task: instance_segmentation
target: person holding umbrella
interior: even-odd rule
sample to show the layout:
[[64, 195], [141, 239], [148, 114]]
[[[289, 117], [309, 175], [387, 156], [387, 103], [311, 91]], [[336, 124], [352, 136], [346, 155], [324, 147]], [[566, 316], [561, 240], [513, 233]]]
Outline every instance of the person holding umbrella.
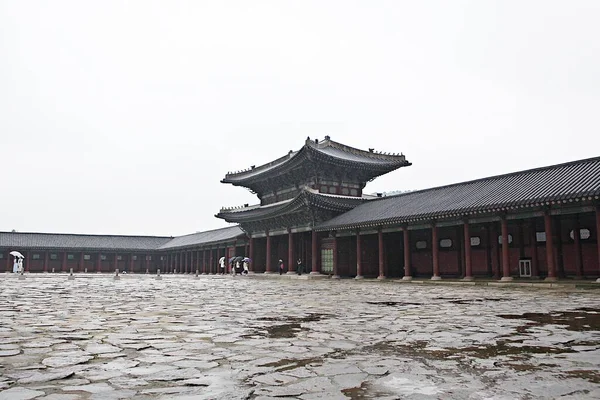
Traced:
[[23, 265], [22, 261], [24, 257], [20, 252], [16, 251], [11, 251], [13, 252], [8, 253], [14, 257], [13, 272], [14, 273], [18, 273], [22, 271]]
[[224, 274], [225, 268], [225, 258], [224, 256], [219, 259], [219, 262], [221, 274]]

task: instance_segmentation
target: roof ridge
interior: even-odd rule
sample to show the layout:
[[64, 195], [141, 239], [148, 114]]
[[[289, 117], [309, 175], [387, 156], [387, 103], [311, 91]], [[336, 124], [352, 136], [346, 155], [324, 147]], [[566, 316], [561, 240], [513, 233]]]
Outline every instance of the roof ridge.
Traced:
[[63, 233], [41, 232], [16, 232], [0, 231], [0, 234], [24, 234], [47, 235], [79, 236], [90, 237], [116, 237], [139, 238], [149, 238], [168, 239], [172, 239], [174, 236], [162, 236], [140, 235], [129, 235], [107, 234], [96, 234], [74, 233]]
[[369, 148], [369, 151], [365, 150], [354, 147], [332, 140], [329, 136], [325, 136], [325, 140], [318, 142], [307, 141], [306, 144], [310, 144], [310, 146], [319, 150], [325, 147], [332, 147], [343, 151], [347, 151], [353, 154], [364, 155], [370, 158], [381, 159], [391, 158], [405, 160], [405, 157], [403, 153], [387, 153], [376, 151], [372, 148]]
[[414, 190], [406, 192], [374, 199], [371, 201], [376, 201], [401, 197], [435, 190], [442, 189], [485, 181], [513, 176], [528, 173], [536, 172], [561, 167], [578, 164], [581, 164], [594, 161], [600, 161], [600, 156], [570, 161], [546, 166], [538, 167], [501, 174], [459, 182], [445, 185], [422, 189]]
[[185, 237], [196, 235], [213, 232], [223, 230], [230, 229], [234, 228], [239, 227], [239, 224], [236, 225], [228, 226], [227, 227], [217, 228], [209, 230], [191, 233], [192, 234], [186, 234], [184, 235], [171, 237], [171, 239], [175, 239]]

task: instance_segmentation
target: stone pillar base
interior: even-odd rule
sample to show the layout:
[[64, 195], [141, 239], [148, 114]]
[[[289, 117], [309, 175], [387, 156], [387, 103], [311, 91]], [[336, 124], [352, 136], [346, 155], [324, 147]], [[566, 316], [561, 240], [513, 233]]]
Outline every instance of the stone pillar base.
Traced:
[[264, 274], [274, 274], [277, 272], [271, 271], [265, 271]]
[[552, 282], [558, 281], [558, 278], [556, 277], [547, 277], [543, 280], [545, 281]]
[[431, 280], [436, 281], [441, 280], [443, 279], [439, 276], [435, 275], [431, 277]]
[[358, 275], [353, 279], [358, 280], [364, 279], [364, 276], [360, 275]]
[[405, 281], [410, 281], [412, 280], [412, 276], [405, 276], [401, 279]]
[[387, 278], [386, 276], [382, 275], [381, 275], [376, 278], [379, 280], [386, 280]]
[[312, 271], [308, 274], [313, 275], [321, 275], [321, 273], [317, 271]]
[[600, 278], [599, 278], [594, 282], [599, 283], [600, 283]]
[[288, 271], [287, 270], [286, 275], [295, 275], [296, 273], [296, 271]]
[[461, 280], [464, 281], [474, 281], [474, 277], [470, 276], [466, 277], [465, 277]]
[[508, 282], [513, 281], [513, 277], [507, 276], [509, 277], [503, 277], [499, 280], [502, 282]]
[[334, 275], [330, 278], [333, 279], [335, 279], [338, 280], [342, 278], [338, 275]]

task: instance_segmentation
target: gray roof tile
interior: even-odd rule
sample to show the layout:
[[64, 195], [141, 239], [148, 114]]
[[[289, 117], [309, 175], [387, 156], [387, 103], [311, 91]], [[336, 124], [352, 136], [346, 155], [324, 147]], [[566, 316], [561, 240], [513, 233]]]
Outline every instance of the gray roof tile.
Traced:
[[201, 245], [204, 245], [222, 242], [232, 240], [241, 236], [245, 236], [245, 234], [238, 225], [209, 231], [199, 232], [183, 236], [177, 237], [159, 247], [159, 250], [163, 250]]
[[540, 203], [592, 196], [596, 198], [600, 195], [600, 157], [588, 159], [480, 179], [472, 181], [406, 193], [369, 201], [349, 211], [318, 226], [317, 230], [353, 228], [375, 223], [387, 224], [392, 223], [404, 223], [420, 219], [429, 219], [442, 218], [452, 215], [461, 214], [465, 215], [475, 212], [487, 212], [507, 207], [534, 205]]
[[41, 233], [0, 232], [0, 246], [17, 250], [21, 248], [52, 249], [75, 249], [98, 250], [155, 250], [160, 246], [170, 241], [173, 238], [167, 237], [135, 236], [103, 235], [69, 234]]

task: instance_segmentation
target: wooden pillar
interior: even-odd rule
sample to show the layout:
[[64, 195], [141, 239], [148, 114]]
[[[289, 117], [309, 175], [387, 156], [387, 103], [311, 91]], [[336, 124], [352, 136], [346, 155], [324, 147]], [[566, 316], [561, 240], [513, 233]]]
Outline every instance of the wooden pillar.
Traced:
[[149, 272], [149, 260], [150, 262], [149, 258], [152, 256], [149, 256], [147, 253], [145, 256], [145, 269], [144, 273], [147, 272]]
[[433, 274], [431, 280], [440, 280], [441, 278], [439, 268], [439, 245], [438, 232], [438, 228], [434, 222], [432, 225], [432, 252]]
[[271, 268], [271, 237], [269, 233], [270, 232], [267, 232], [266, 241], [266, 269], [265, 273], [271, 273], [273, 272]]
[[550, 213], [546, 212], [544, 215], [544, 222], [546, 238], [546, 248], [547, 270], [548, 274], [546, 280], [553, 281], [557, 280], [556, 273], [556, 269], [554, 253], [553, 233], [552, 224], [552, 219]]
[[202, 252], [202, 272], [203, 274], [207, 274], [206, 263], [206, 249], [203, 249]]
[[[6, 261], [6, 272], [12, 272], [11, 257], [9, 253], [10, 250], [8, 249], [6, 249], [6, 255], [5, 253]], [[48, 263], [44, 264], [47, 265], [47, 264]], [[47, 252], [46, 253], [47, 255]]]
[[48, 272], [48, 261], [49, 253], [50, 252], [46, 251], [44, 253], [44, 272]]
[[66, 272], [67, 268], [66, 266], [67, 262], [67, 252], [65, 251], [63, 251], [62, 255], [61, 270], [62, 272]]
[[31, 255], [31, 251], [27, 251], [26, 254], [25, 266], [24, 268], [25, 272], [30, 272], [30, 265]]
[[531, 219], [529, 226], [529, 236], [530, 246], [531, 256], [530, 254], [531, 260], [531, 275], [533, 279], [539, 277], [538, 260], [538, 256], [536, 226], [535, 219]]
[[578, 214], [575, 214], [575, 218], [573, 228], [574, 249], [575, 255], [574, 253], [575, 268], [576, 278], [580, 280], [583, 276], [582, 259], [580, 233], [580, 229], [579, 218]]
[[251, 261], [250, 260], [249, 267], [249, 271], [253, 272], [254, 270], [253, 266], [254, 262], [254, 240], [251, 236], [249, 239], [249, 257]]
[[118, 255], [116, 252], [114, 255], [114, 261], [113, 270], [119, 269], [118, 268]]
[[378, 230], [378, 254], [379, 268], [379, 272], [378, 279], [382, 280], [386, 279], [385, 270], [385, 264], [384, 243], [383, 231], [380, 227]]
[[355, 279], [362, 279], [364, 278], [362, 274], [362, 255], [361, 242], [360, 229], [357, 229], [356, 232], [356, 274]]
[[295, 264], [294, 255], [294, 241], [293, 234], [290, 228], [288, 230], [288, 274], [293, 274], [295, 273], [295, 269], [294, 264]]
[[[600, 205], [598, 205], [595, 210], [596, 222], [596, 234], [597, 250], [598, 262], [599, 270], [600, 268]], [[599, 283], [600, 283], [600, 278], [599, 278], [595, 281]]]
[[470, 281], [473, 280], [472, 271], [471, 243], [470, 238], [471, 238], [470, 233], [470, 227], [468, 221], [464, 221], [463, 227], [464, 233], [464, 241], [465, 273], [464, 280]]
[[[80, 273], [84, 271], [84, 261], [85, 263], [84, 257], [84, 253], [83, 250], [80, 254], [80, 259], [79, 263], [78, 270]], [[47, 270], [47, 267], [45, 262], [45, 267], [44, 272], [48, 271]]]
[[501, 223], [502, 247], [502, 273], [503, 275], [501, 279], [503, 281], [510, 281], [514, 279], [510, 275], [510, 261], [509, 257], [510, 255], [509, 248], [508, 223], [506, 218], [502, 216]]
[[404, 263], [404, 270], [405, 274], [404, 275], [403, 280], [412, 280], [411, 269], [411, 256], [410, 241], [410, 237], [408, 227], [403, 227], [403, 241]]
[[131, 253], [130, 252], [129, 259], [129, 273], [134, 273], [134, 262], [133, 258], [135, 256]]
[[318, 249], [318, 234], [319, 233], [314, 230], [313, 229], [311, 236], [311, 274], [315, 275], [321, 273], [319, 272], [318, 263], [318, 256], [319, 258]]
[[332, 233], [333, 243], [333, 274], [332, 279], [340, 279], [340, 277], [338, 269], [338, 249], [337, 234], [334, 230]]
[[184, 251], [183, 254], [185, 261], [185, 272], [186, 274], [189, 273], [189, 265], [188, 261], [189, 257], [189, 253], [188, 251]]
[[211, 249], [209, 249], [209, 273], [212, 273], [213, 263], [213, 250]]

